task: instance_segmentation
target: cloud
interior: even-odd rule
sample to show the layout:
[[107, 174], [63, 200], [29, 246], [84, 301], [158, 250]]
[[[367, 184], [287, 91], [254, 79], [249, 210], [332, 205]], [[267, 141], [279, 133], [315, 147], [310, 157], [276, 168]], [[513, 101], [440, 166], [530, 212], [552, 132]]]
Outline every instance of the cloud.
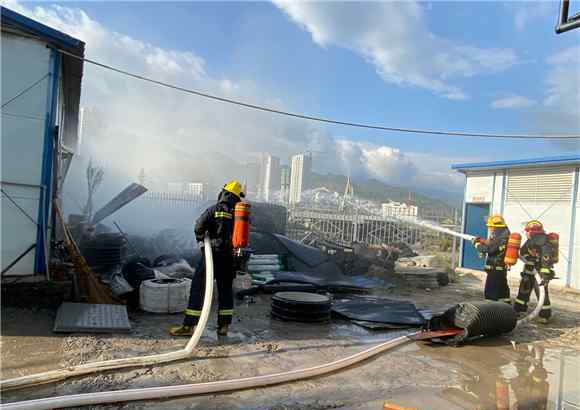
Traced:
[[451, 80], [505, 71], [520, 61], [513, 50], [502, 48], [481, 48], [452, 41], [435, 35], [427, 29], [427, 22], [422, 5], [416, 1], [363, 3], [355, 2], [293, 2], [282, 0], [274, 0], [274, 4], [286, 13], [291, 20], [310, 33], [314, 42], [322, 47], [339, 46], [353, 51], [375, 66], [377, 72], [386, 82], [400, 86], [408, 86], [426, 89], [448, 99], [463, 100], [469, 98], [468, 94]]
[[527, 97], [523, 96], [515, 95], [508, 95], [508, 96], [496, 99], [491, 103], [491, 107], [495, 109], [513, 109], [528, 108], [536, 105], [536, 101]]
[[[547, 59], [548, 71], [546, 77], [546, 90], [542, 103], [534, 117], [537, 127], [545, 131], [580, 134], [580, 45], [559, 51]], [[576, 151], [580, 149], [578, 141], [560, 142], [562, 146]]]
[[[244, 163], [252, 161], [258, 152], [269, 152], [286, 162], [291, 154], [318, 147], [315, 165], [319, 171], [374, 177], [395, 185], [422, 186], [427, 178], [424, 165], [398, 149], [355, 141], [348, 136], [336, 138], [310, 122], [277, 116], [204, 99], [126, 77], [85, 63], [82, 103], [87, 109], [80, 157], [76, 158], [68, 178], [69, 192], [77, 194], [82, 183], [84, 162], [91, 156], [97, 164], [105, 166], [105, 181], [111, 187], [104, 187], [100, 194], [107, 199], [127, 184], [134, 181], [142, 168], [152, 189], [162, 189], [168, 181], [207, 181], [212, 186], [221, 186], [226, 178], [243, 178]], [[238, 74], [235, 80], [224, 75], [214, 76], [206, 67], [205, 58], [196, 51], [160, 47], [109, 29], [78, 8], [44, 5], [31, 8], [13, 1], [4, 3], [12, 9], [85, 41], [87, 57], [101, 62], [188, 88], [206, 90], [236, 99], [288, 109], [283, 98], [265, 93], [255, 79], [245, 79]], [[469, 61], [479, 61], [470, 68], [457, 66], [453, 69], [464, 73], [477, 71], [492, 58], [469, 48], [462, 51]], [[441, 184], [448, 184], [450, 180], [445, 174], [448, 164], [440, 163], [438, 167], [442, 174], [434, 178]], [[451, 98], [463, 98], [463, 91], [443, 86]]]
[[557, 11], [557, 7], [554, 8], [555, 2], [545, 1], [528, 1], [524, 2], [513, 2], [514, 10], [514, 24], [519, 31], [523, 30], [531, 24], [535, 20], [550, 16], [553, 11], [555, 18]]

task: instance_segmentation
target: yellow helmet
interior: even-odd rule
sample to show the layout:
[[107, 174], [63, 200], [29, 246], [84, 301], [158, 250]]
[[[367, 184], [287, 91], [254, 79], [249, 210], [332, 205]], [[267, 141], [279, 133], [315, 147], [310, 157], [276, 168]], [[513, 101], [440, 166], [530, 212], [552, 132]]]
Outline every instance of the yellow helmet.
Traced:
[[507, 226], [504, 219], [501, 215], [497, 214], [495, 215], [491, 215], [487, 220], [487, 224], [486, 222], [487, 227], [497, 228], [506, 227], [508, 227]]
[[230, 192], [240, 198], [244, 198], [245, 197], [245, 193], [243, 191], [243, 187], [241, 183], [236, 180], [232, 180], [225, 184], [223, 189], [226, 191]]

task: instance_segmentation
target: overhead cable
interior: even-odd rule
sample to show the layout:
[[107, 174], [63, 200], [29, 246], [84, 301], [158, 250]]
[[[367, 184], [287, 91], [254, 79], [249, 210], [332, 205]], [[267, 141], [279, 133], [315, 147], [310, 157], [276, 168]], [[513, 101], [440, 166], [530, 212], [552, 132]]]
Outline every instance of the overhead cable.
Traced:
[[337, 125], [379, 130], [391, 132], [398, 132], [420, 134], [441, 135], [465, 137], [493, 138], [510, 139], [580, 139], [580, 134], [555, 134], [551, 135], [543, 134], [511, 134], [489, 133], [458, 131], [448, 131], [408, 128], [392, 127], [336, 120], [327, 118], [284, 111], [273, 108], [222, 97], [199, 91], [178, 86], [120, 69], [97, 61], [82, 57], [70, 52], [61, 49], [57, 49], [58, 52], [97, 66], [137, 79], [154, 84], [176, 90], [213, 100], [236, 105], [256, 110], [302, 119]]

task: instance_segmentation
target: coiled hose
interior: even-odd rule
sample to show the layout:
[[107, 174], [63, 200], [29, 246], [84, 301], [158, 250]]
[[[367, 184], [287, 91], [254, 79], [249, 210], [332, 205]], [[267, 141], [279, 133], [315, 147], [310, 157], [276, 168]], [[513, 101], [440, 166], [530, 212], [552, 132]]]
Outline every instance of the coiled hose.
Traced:
[[181, 350], [153, 355], [89, 363], [41, 373], [0, 381], [0, 390], [5, 391], [5, 390], [28, 387], [52, 382], [78, 376], [104, 371], [122, 368], [146, 366], [170, 362], [183, 359], [189, 357], [193, 352], [206, 326], [210, 311], [213, 294], [213, 280], [214, 276], [213, 267], [213, 259], [210, 241], [207, 236], [204, 240], [205, 254], [206, 282], [203, 305], [199, 321], [195, 331], [185, 347]]

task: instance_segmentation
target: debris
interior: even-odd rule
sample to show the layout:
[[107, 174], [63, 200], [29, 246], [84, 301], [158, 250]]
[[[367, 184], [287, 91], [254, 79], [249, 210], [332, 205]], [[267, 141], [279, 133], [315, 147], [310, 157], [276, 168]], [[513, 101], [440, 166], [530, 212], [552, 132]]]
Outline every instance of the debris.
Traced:
[[113, 293], [117, 297], [121, 297], [126, 294], [133, 292], [134, 288], [126, 281], [122, 274], [114, 274], [111, 279], [109, 284]]
[[73, 332], [98, 333], [123, 332], [127, 332], [131, 330], [126, 306], [106, 304], [95, 304], [73, 303], [65, 302], [59, 308], [55, 322], [53, 331], [62, 333]]
[[77, 271], [79, 275], [81, 289], [85, 292], [87, 301], [91, 303], [112, 304], [119, 304], [122, 302], [113, 295], [111, 289], [104, 285], [96, 276], [90, 268], [73, 239], [71, 234], [67, 226], [64, 221], [58, 202], [54, 200], [54, 207], [56, 215], [63, 229], [64, 242]]
[[95, 214], [91, 222], [94, 225], [98, 223], [117, 211], [121, 208], [135, 199], [144, 193], [147, 192], [147, 188], [137, 183], [133, 183], [128, 186], [99, 210]]
[[104, 233], [95, 235], [92, 239], [81, 242], [80, 248], [89, 266], [96, 272], [102, 274], [107, 274], [119, 269], [125, 261], [127, 253], [127, 242], [124, 236], [118, 233]]
[[352, 320], [369, 322], [420, 326], [425, 324], [425, 320], [416, 308], [414, 304], [409, 302], [374, 298], [376, 299], [355, 299], [335, 302], [332, 307], [332, 311], [337, 314]]
[[135, 258], [127, 263], [123, 268], [122, 271], [124, 277], [131, 286], [138, 289], [141, 283], [146, 280], [154, 279], [156, 278], [154, 269], [150, 267], [151, 265], [148, 259], [144, 258]]
[[410, 286], [422, 289], [429, 289], [438, 288], [440, 280], [444, 282], [443, 278], [439, 278], [441, 273], [446, 274], [439, 268], [431, 268], [415, 267], [411, 266], [407, 267], [397, 266], [396, 270], [396, 274], [408, 283]]
[[155, 259], [153, 266], [154, 270], [163, 274], [171, 278], [187, 278], [191, 279], [195, 272], [194, 270], [185, 259], [175, 257], [171, 258], [160, 259], [160, 257]]

